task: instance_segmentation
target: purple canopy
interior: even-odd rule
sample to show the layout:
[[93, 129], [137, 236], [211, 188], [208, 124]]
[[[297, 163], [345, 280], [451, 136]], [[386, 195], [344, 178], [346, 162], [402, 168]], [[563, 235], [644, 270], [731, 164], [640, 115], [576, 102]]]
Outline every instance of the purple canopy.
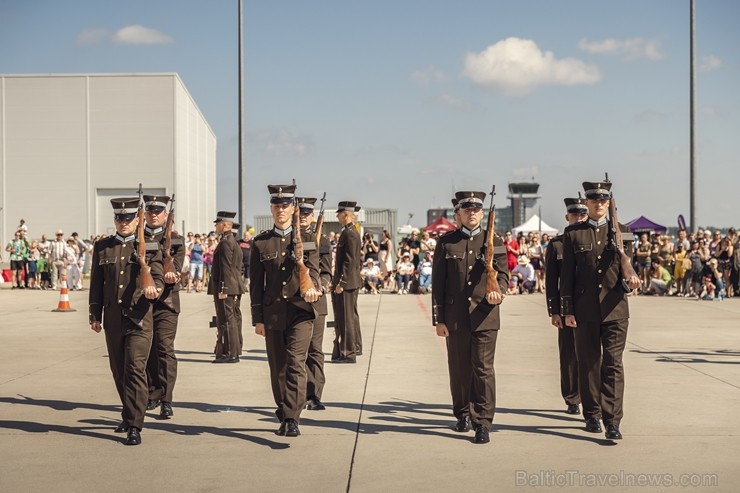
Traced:
[[639, 217], [628, 222], [624, 225], [628, 226], [633, 233], [654, 232], [661, 234], [665, 234], [667, 230], [666, 226], [661, 225], [650, 220], [644, 216], [639, 216]]

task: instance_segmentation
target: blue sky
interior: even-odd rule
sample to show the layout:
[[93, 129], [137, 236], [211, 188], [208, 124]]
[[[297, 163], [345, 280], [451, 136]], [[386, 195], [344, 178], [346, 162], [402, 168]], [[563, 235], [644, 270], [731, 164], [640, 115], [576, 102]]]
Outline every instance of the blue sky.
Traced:
[[[401, 223], [413, 212], [412, 224], [423, 226], [426, 208], [447, 205], [453, 190], [498, 188], [497, 205], [504, 207], [507, 182], [534, 179], [541, 184], [543, 217], [555, 227], [563, 227], [563, 197], [575, 195], [584, 180], [600, 179], [608, 170], [623, 222], [642, 214], [667, 225], [675, 225], [678, 213], [689, 214], [689, 0], [613, 1], [496, 1], [376, 0], [372, 2], [245, 0], [246, 218], [267, 212], [266, 185], [296, 179], [303, 194], [319, 195], [325, 190], [330, 203], [351, 198], [368, 207], [398, 208]], [[0, 73], [178, 72], [218, 137], [218, 208], [237, 209], [237, 0], [210, 0], [107, 0], [0, 0]], [[697, 0], [697, 215], [699, 225], [740, 226], [735, 205], [740, 174], [740, 95], [739, 29], [740, 1]]]

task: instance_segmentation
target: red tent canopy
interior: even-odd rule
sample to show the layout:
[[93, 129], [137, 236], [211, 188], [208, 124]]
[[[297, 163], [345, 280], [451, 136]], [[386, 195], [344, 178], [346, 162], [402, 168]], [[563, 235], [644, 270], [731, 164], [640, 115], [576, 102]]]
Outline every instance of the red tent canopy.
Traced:
[[439, 234], [454, 230], [456, 229], [455, 224], [450, 221], [443, 216], [441, 216], [435, 220], [435, 221], [423, 228], [426, 231], [430, 233], [435, 233]]

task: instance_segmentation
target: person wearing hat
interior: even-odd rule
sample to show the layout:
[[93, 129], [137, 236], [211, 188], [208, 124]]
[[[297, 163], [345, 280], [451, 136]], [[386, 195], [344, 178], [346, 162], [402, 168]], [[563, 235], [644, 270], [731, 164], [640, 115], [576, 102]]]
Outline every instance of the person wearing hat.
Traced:
[[[582, 403], [586, 432], [601, 433], [601, 418], [606, 426], [605, 438], [614, 440], [623, 438], [619, 428], [623, 413], [624, 375], [622, 356], [626, 342], [629, 317], [628, 300], [623, 281], [627, 283], [630, 290], [636, 289], [642, 284], [636, 275], [626, 279], [621, 271], [620, 261], [611, 227], [611, 220], [607, 215], [610, 203], [612, 182], [583, 182], [588, 212], [588, 220], [567, 227], [563, 236], [563, 259], [560, 280], [560, 310], [566, 326], [575, 327], [575, 341], [578, 370], [579, 393]], [[626, 226], [617, 224], [624, 234], [623, 241], [625, 254], [631, 255], [632, 235]]]
[[211, 363], [239, 363], [243, 342], [240, 302], [243, 289], [241, 278], [242, 254], [241, 249], [235, 237], [235, 232], [240, 226], [235, 221], [236, 212], [218, 211], [214, 227], [219, 239], [213, 254], [213, 260], [207, 294], [212, 295], [214, 299], [218, 331], [218, 341], [222, 344], [217, 344], [216, 358]]
[[[575, 348], [575, 341], [574, 328], [565, 326], [560, 311], [560, 293], [559, 288], [563, 254], [563, 234], [553, 237], [546, 251], [545, 262], [545, 289], [548, 314], [551, 318], [551, 324], [558, 329], [558, 340], [561, 394], [566, 404], [566, 413], [575, 415], [580, 413], [579, 405], [581, 401], [578, 386], [578, 369]], [[564, 198], [566, 209], [565, 218], [569, 226], [585, 221], [588, 216], [588, 209], [583, 198]]]
[[365, 266], [361, 269], [361, 276], [363, 280], [363, 288], [367, 293], [378, 294], [378, 285], [380, 274], [380, 268], [372, 258], [368, 258], [365, 262]]
[[520, 294], [527, 292], [528, 294], [532, 294], [536, 286], [536, 272], [527, 255], [520, 255], [517, 260], [517, 264], [514, 269], [510, 272], [513, 289]]
[[[313, 323], [311, 339], [305, 362], [307, 375], [306, 396], [306, 409], [314, 411], [325, 410], [325, 406], [321, 400], [325, 383], [323, 340], [326, 316], [328, 315], [328, 306], [326, 294], [331, 291], [332, 262], [331, 245], [327, 236], [323, 232], [318, 242], [320, 288], [322, 295], [314, 304], [317, 316]], [[299, 209], [300, 226], [304, 249], [304, 253], [316, 247], [316, 233], [310, 228], [314, 222], [314, 213], [316, 198], [308, 197], [301, 197], [296, 199]]]
[[311, 286], [302, 293], [298, 260], [296, 256], [297, 239], [293, 236], [301, 232], [293, 230], [292, 223], [295, 211], [295, 185], [267, 185], [270, 196], [270, 208], [274, 223], [274, 227], [257, 235], [254, 239], [250, 254], [250, 290], [252, 321], [256, 334], [265, 337], [266, 346], [273, 396], [277, 406], [276, 414], [281, 423], [276, 434], [282, 436], [295, 437], [300, 435], [299, 425], [300, 415], [307, 402], [307, 376], [305, 363], [317, 314], [316, 303], [321, 295], [319, 273], [319, 253], [315, 246], [304, 243], [303, 264], [307, 267]]
[[356, 357], [362, 354], [362, 342], [359, 315], [357, 304], [357, 297], [362, 284], [361, 273], [361, 245], [360, 236], [355, 226], [357, 219], [356, 212], [361, 209], [352, 201], [340, 201], [336, 211], [338, 221], [342, 229], [336, 246], [335, 267], [332, 282], [334, 289], [332, 296], [335, 324], [335, 337], [332, 361], [336, 363], [356, 363]]
[[[180, 288], [179, 276], [177, 273], [181, 272], [185, 256], [184, 238], [172, 231], [170, 245], [170, 253], [173, 258], [175, 273], [164, 273], [165, 286], [162, 293], [153, 306], [153, 319], [154, 327], [152, 344], [147, 364], [147, 378], [149, 386], [147, 409], [152, 410], [161, 404], [160, 417], [167, 419], [173, 416], [172, 401], [177, 375], [177, 360], [174, 348], [174, 340], [176, 336], [180, 306], [179, 292]], [[144, 230], [146, 240], [159, 244], [164, 256], [164, 250], [166, 239], [166, 225], [169, 215], [167, 209], [171, 197], [163, 196], [143, 195], [146, 224]]]
[[146, 364], [151, 345], [153, 332], [152, 303], [157, 300], [164, 288], [164, 278], [162, 257], [158, 244], [146, 243], [146, 261], [156, 287], [141, 288], [141, 267], [139, 261], [139, 247], [136, 233], [139, 221], [137, 214], [139, 198], [119, 198], [110, 200], [113, 207], [116, 234], [99, 240], [94, 245], [89, 297], [89, 320], [91, 329], [98, 333], [104, 328], [110, 366], [123, 409], [121, 422], [115, 431], [120, 433], [127, 432], [126, 445], [137, 445], [141, 443], [141, 432], [145, 415], [148, 392], [146, 372]]
[[411, 278], [413, 275], [415, 269], [412, 260], [411, 252], [404, 252], [401, 256], [396, 267], [396, 281], [398, 289], [398, 294], [402, 295], [404, 294], [408, 294], [411, 283]]
[[487, 193], [475, 191], [461, 191], [454, 194], [458, 202], [460, 227], [438, 239], [433, 258], [432, 311], [432, 320], [438, 336], [446, 338], [453, 412], [457, 422], [454, 429], [459, 432], [467, 432], [473, 427], [475, 431], [474, 443], [488, 443], [495, 410], [495, 374], [493, 366], [497, 336], [500, 325], [500, 306], [509, 281], [509, 273], [503, 241], [498, 235], [494, 236], [493, 265], [497, 272], [496, 280], [501, 292], [486, 293], [487, 273], [485, 263], [487, 234], [481, 227], [483, 216], [483, 202]]

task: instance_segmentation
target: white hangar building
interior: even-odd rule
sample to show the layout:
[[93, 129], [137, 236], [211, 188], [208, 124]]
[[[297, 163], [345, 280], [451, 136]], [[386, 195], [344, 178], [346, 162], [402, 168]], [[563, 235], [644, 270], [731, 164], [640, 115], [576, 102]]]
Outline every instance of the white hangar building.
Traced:
[[29, 238], [38, 239], [44, 232], [52, 239], [56, 230], [61, 228], [67, 237], [75, 230], [83, 239], [96, 234], [110, 234], [113, 230], [113, 216], [110, 199], [134, 194], [140, 182], [147, 194], [176, 194], [175, 212], [177, 231], [209, 231], [216, 214], [216, 137], [177, 74], [98, 74], [0, 75], [0, 235], [4, 245], [11, 239], [20, 219], [26, 220]]

